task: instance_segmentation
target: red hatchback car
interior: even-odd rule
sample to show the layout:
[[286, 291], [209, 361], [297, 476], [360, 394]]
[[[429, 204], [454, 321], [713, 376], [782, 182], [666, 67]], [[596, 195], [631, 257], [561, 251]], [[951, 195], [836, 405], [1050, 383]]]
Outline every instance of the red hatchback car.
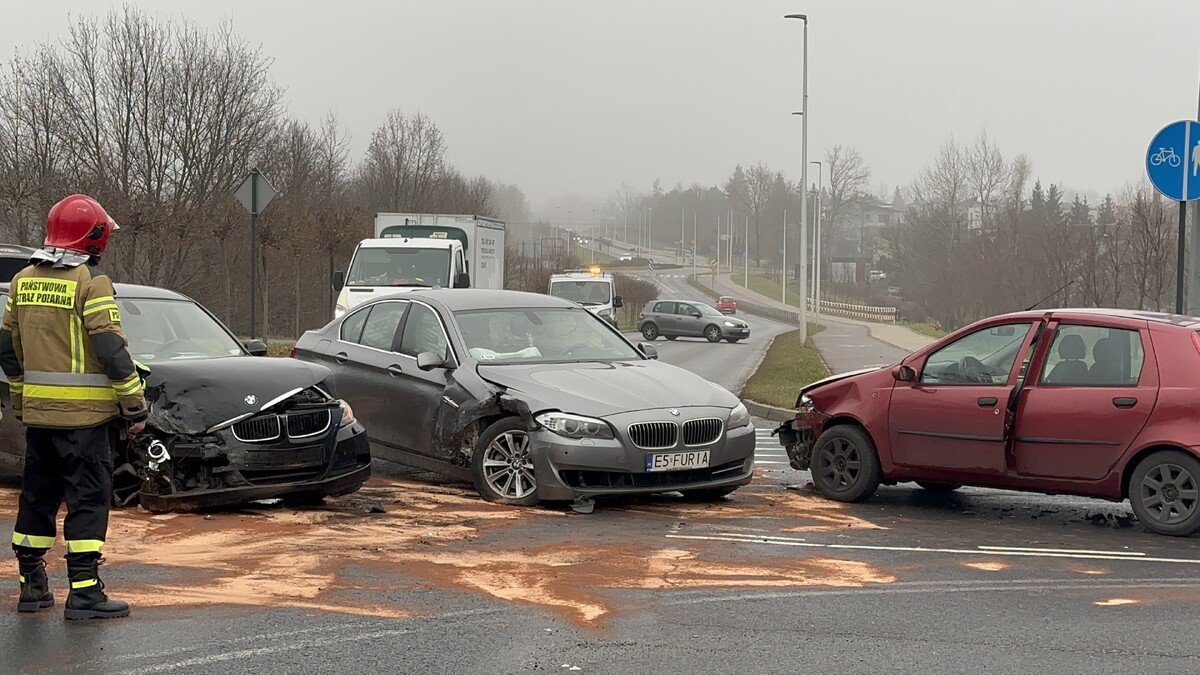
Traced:
[[737, 313], [737, 303], [735, 299], [729, 296], [720, 296], [716, 303], [716, 309], [725, 314], [733, 315]]
[[893, 365], [835, 376], [804, 387], [797, 401], [798, 415], [777, 430], [795, 469], [811, 468], [815, 488], [832, 500], [854, 502], [868, 499], [880, 485], [914, 480], [928, 490], [943, 492], [965, 485], [1087, 496], [1119, 501], [1128, 498], [1136, 515], [1152, 532], [1186, 537], [1200, 529], [1200, 318], [1124, 310], [1086, 309], [1025, 312], [991, 318], [959, 330]]

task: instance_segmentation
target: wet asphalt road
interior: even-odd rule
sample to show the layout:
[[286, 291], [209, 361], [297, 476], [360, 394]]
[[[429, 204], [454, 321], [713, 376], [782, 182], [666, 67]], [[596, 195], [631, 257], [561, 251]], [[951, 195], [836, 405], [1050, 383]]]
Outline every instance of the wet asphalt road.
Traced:
[[[1098, 526], [1088, 516], [1122, 525], [1128, 507], [1087, 500], [972, 490], [939, 498], [907, 485], [884, 488], [868, 503], [839, 507], [806, 492], [807, 474], [792, 471], [760, 423], [757, 483], [715, 506], [689, 505], [668, 497], [603, 504], [591, 515], [525, 510], [501, 526], [479, 527], [467, 540], [412, 544], [419, 556], [458, 553], [471, 560], [496, 556], [501, 562], [445, 576], [382, 551], [371, 565], [361, 560], [337, 569], [342, 591], [325, 603], [344, 603], [346, 613], [266, 600], [260, 605], [181, 602], [179, 607], [136, 607], [131, 619], [65, 624], [59, 607], [38, 615], [0, 614], [0, 650], [9, 669], [31, 672], [420, 672], [475, 673], [574, 672], [628, 673], [759, 672], [1190, 672], [1200, 669], [1197, 610], [1200, 599], [1200, 540], [1160, 538], [1138, 528]], [[755, 358], [778, 325], [745, 316], [755, 328], [748, 343], [656, 342], [664, 361], [688, 367], [736, 391], [748, 371], [743, 360]], [[151, 580], [192, 586], [201, 597], [213, 581], [195, 571], [128, 562], [105, 568], [113, 594]], [[375, 606], [405, 610], [407, 618], [371, 615]], [[438, 489], [460, 490], [446, 481], [417, 475]], [[205, 525], [215, 527], [236, 515], [217, 513]], [[298, 588], [318, 583], [308, 573], [292, 581]], [[257, 575], [261, 562], [247, 558], [245, 575]], [[687, 298], [689, 290], [665, 279], [666, 288]], [[387, 469], [384, 475], [407, 481], [413, 473]], [[481, 517], [469, 510], [460, 517], [464, 528]]]

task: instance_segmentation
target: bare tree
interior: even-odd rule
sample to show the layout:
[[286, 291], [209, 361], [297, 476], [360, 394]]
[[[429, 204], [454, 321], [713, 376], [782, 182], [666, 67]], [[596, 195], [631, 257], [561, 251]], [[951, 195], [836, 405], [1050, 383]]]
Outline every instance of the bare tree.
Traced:
[[836, 145], [826, 151], [825, 160], [829, 179], [827, 204], [823, 204], [825, 212], [825, 220], [831, 228], [829, 232], [830, 241], [837, 235], [836, 231], [844, 218], [850, 205], [869, 190], [870, 171], [860, 154], [855, 148], [848, 146]]

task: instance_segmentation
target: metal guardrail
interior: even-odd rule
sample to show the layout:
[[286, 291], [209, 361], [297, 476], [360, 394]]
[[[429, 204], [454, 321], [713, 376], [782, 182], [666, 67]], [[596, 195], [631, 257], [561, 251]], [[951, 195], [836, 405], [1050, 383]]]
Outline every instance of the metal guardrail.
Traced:
[[[821, 313], [877, 323], [896, 324], [897, 308], [864, 306], [823, 300], [821, 304]], [[770, 307], [738, 298], [738, 310], [754, 315], [799, 326], [798, 312]], [[704, 285], [693, 276], [689, 276], [688, 281], [691, 286], [711, 298], [718, 298], [721, 294]], [[809, 310], [814, 309], [811, 299], [808, 303]]]

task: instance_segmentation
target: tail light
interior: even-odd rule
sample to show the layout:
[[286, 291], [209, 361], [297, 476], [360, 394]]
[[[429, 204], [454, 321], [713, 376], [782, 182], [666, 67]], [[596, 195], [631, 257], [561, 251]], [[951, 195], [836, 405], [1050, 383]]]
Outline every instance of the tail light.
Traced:
[[297, 351], [295, 346], [293, 345], [290, 350], [289, 354], [289, 358], [296, 358], [296, 355]]
[[1200, 351], [1200, 331], [1193, 331], [1191, 334], [1191, 338], [1194, 346], [1199, 353]]
[[643, 312], [639, 312], [638, 318], [640, 320], [645, 318], [645, 313]]

